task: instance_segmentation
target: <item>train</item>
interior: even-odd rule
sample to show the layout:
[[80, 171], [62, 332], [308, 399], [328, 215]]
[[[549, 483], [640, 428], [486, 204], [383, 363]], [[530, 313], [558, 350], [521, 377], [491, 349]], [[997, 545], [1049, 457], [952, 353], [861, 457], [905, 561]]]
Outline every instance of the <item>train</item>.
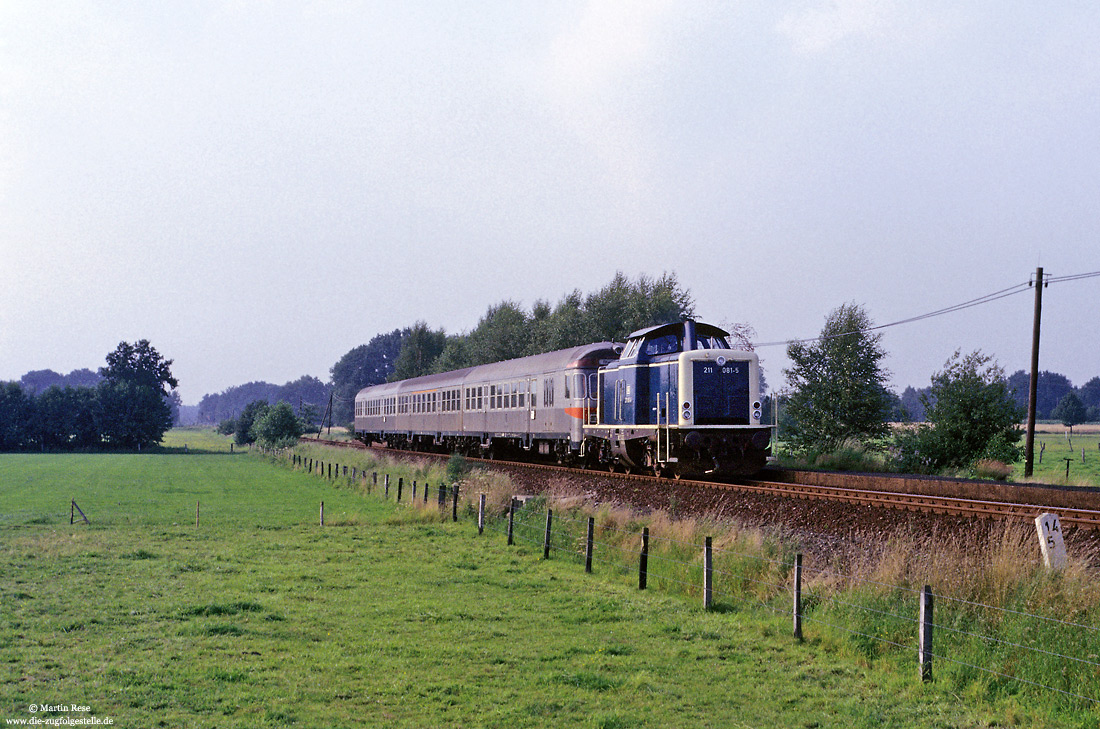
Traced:
[[557, 351], [366, 387], [355, 396], [354, 436], [367, 445], [375, 443], [393, 448], [453, 453], [486, 458], [546, 460], [570, 466], [649, 473], [673, 477], [740, 476], [755, 474], [767, 464], [773, 428], [762, 421], [759, 362], [756, 353], [731, 347], [728, 332], [715, 325], [688, 319], [635, 331], [623, 343], [599, 342]]

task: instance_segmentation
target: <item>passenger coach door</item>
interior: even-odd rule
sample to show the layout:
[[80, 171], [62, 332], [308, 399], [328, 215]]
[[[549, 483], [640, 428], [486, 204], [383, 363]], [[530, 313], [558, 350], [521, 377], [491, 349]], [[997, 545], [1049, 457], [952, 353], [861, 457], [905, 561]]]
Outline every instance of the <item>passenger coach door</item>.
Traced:
[[526, 433], [537, 433], [540, 429], [537, 419], [538, 415], [537, 399], [538, 387], [538, 380], [535, 378], [529, 378], [526, 384], [527, 391], [527, 395], [526, 399], [528, 412], [526, 420], [527, 423], [526, 428]]

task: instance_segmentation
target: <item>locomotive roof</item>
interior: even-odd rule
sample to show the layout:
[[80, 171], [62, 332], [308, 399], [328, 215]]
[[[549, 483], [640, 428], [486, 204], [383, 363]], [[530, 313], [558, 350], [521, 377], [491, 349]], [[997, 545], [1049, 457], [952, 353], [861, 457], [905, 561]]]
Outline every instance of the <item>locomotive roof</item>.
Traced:
[[[680, 334], [683, 332], [684, 322], [672, 322], [668, 323], [644, 328], [629, 334], [628, 339], [632, 339], [649, 336], [661, 336], [667, 334]], [[729, 333], [720, 327], [702, 322], [695, 322], [695, 326], [697, 334], [707, 336], [715, 336], [728, 337]]]
[[600, 358], [611, 359], [617, 358], [622, 345], [611, 342], [600, 342], [561, 350], [436, 374], [427, 375], [363, 388], [358, 394], [370, 390], [373, 396], [385, 396], [413, 391], [427, 390], [464, 383], [514, 378], [579, 367], [596, 367]]

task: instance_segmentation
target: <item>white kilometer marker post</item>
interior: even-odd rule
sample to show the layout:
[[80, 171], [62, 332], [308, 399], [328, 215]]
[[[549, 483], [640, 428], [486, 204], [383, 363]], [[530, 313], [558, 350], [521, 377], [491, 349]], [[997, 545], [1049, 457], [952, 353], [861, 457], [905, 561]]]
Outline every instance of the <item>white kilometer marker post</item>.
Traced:
[[1035, 519], [1036, 528], [1038, 533], [1042, 555], [1047, 569], [1061, 569], [1065, 564], [1067, 556], [1059, 518], [1056, 514], [1045, 513]]

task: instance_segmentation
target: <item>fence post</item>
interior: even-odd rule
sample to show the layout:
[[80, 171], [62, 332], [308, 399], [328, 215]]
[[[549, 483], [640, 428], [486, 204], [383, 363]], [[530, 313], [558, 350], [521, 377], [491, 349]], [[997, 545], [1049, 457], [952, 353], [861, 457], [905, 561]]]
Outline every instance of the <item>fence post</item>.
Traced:
[[592, 572], [593, 547], [594, 543], [594, 517], [588, 517], [586, 544], [585, 570], [587, 574]]
[[396, 500], [398, 504], [401, 502], [403, 487], [403, 477], [399, 477], [397, 488]]
[[543, 547], [544, 559], [549, 559], [550, 547], [552, 523], [552, 509], [547, 509]]
[[320, 501], [320, 506], [319, 525], [323, 527], [324, 525], [324, 501]]
[[330, 461], [328, 464], [327, 474], [327, 478], [331, 480], [332, 476], [332, 464]]
[[311, 456], [308, 461], [308, 473], [312, 475], [313, 469], [313, 459]]
[[387, 472], [384, 479], [384, 495], [387, 500], [389, 496], [389, 488], [390, 476]]
[[713, 604], [713, 581], [712, 536], [705, 537], [704, 552], [704, 610], [710, 610]]
[[515, 499], [513, 495], [510, 503], [509, 510], [507, 537], [507, 544], [510, 546], [514, 544], [513, 536], [514, 532]]
[[648, 552], [649, 550], [649, 527], [643, 527], [641, 550], [639, 564], [639, 590], [645, 590], [647, 586]]
[[429, 490], [429, 484], [426, 482], [423, 489], [423, 500], [424, 504], [428, 504]]
[[413, 479], [412, 483], [411, 502], [415, 502], [417, 498], [417, 481]]
[[482, 536], [484, 528], [484, 519], [486, 500], [486, 495], [482, 492], [479, 497], [478, 526], [478, 534]]
[[794, 637], [800, 641], [803, 640], [802, 625], [801, 589], [802, 575], [802, 562], [803, 556], [800, 552], [795, 555], [794, 574], [793, 611], [793, 631]]
[[459, 486], [456, 482], [452, 487], [452, 495], [453, 499], [452, 506], [452, 521], [456, 523], [458, 521], [457, 512], [459, 493]]
[[918, 638], [919, 646], [919, 658], [921, 680], [926, 682], [932, 680], [933, 615], [933, 597], [930, 585], [925, 585], [921, 593], [919, 616], [919, 634]]

